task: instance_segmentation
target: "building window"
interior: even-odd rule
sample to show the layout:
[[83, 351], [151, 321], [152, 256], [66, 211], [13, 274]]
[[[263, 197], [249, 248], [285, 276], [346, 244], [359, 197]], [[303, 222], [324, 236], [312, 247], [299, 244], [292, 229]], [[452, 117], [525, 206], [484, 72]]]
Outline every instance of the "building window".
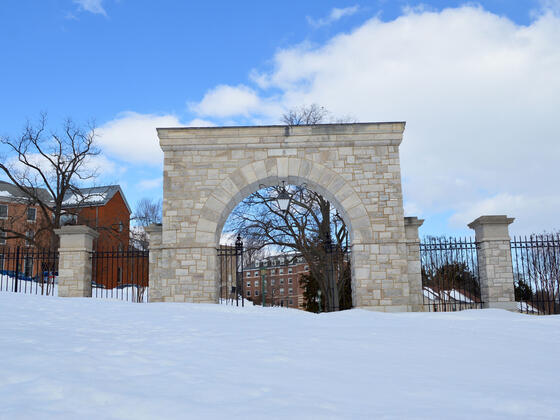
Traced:
[[119, 222], [118, 229], [119, 232], [123, 232], [124, 228], [124, 226], [122, 222]]
[[279, 274], [283, 274], [284, 270], [283, 269], [279, 269]]
[[119, 243], [118, 246], [118, 251], [121, 252], [123, 251], [123, 247], [122, 243]]
[[251, 272], [247, 272], [247, 277], [251, 277]]
[[271, 275], [275, 275], [275, 269], [271, 269], [270, 272]]
[[5, 219], [8, 217], [8, 206], [6, 205], [1, 205], [0, 203], [0, 218]]
[[34, 232], [32, 231], [27, 231], [26, 234], [26, 240], [25, 245], [29, 247], [29, 246], [33, 245], [32, 244], [31, 240], [32, 241], [34, 236]]
[[304, 271], [308, 271], [309, 270], [309, 266], [307, 265], [304, 266]]
[[251, 292], [249, 289], [246, 293], [246, 296], [249, 297], [251, 296]]
[[293, 294], [293, 290], [294, 289], [290, 288], [289, 287], [288, 292], [291, 296]]
[[288, 278], [288, 284], [292, 284], [293, 283], [293, 279], [292, 278]]
[[293, 305], [293, 301], [291, 298], [289, 301], [289, 305]]
[[255, 296], [259, 296], [259, 291], [257, 290], [255, 290], [255, 294], [254, 292]]
[[247, 281], [247, 287], [251, 287], [251, 281]]
[[28, 208], [27, 211], [27, 221], [30, 222], [35, 222], [36, 220], [36, 209], [34, 208]]
[[272, 283], [270, 283], [273, 287], [275, 284], [275, 279], [271, 279], [270, 282]]
[[280, 288], [280, 292], [279, 292], [282, 296], [284, 293], [284, 288]]
[[259, 263], [260, 264], [258, 260], [256, 263], [255, 261], [255, 267], [259, 267]]
[[292, 272], [292, 268], [288, 268], [288, 274], [291, 274]]
[[118, 285], [122, 285], [123, 281], [122, 280], [122, 269], [121, 267], [117, 267], [117, 283]]
[[254, 277], [258, 277], [259, 274], [258, 271], [255, 271], [254, 273]]
[[280, 284], [284, 284], [284, 280], [282, 277], [280, 280]]
[[7, 234], [6, 232], [0, 232], [0, 245], [4, 245], [6, 244], [6, 240]]
[[259, 287], [259, 282], [260, 281], [256, 280], [254, 282], [254, 287]]
[[32, 277], [33, 267], [33, 258], [31, 257], [25, 257], [24, 260], [24, 276], [27, 277]]

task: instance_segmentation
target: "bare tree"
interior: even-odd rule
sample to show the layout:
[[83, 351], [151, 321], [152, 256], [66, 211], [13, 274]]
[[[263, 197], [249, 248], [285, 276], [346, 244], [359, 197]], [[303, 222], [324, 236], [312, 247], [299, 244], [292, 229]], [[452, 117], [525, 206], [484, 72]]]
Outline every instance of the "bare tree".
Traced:
[[0, 169], [17, 189], [23, 193], [22, 203], [29, 207], [37, 206], [42, 216], [41, 224], [36, 226], [34, 236], [30, 237], [20, 230], [13, 228], [18, 225], [12, 220], [7, 220], [0, 226], [0, 230], [6, 233], [8, 238], [21, 238], [35, 245], [42, 245], [40, 238], [49, 238], [52, 247], [58, 241], [52, 231], [60, 226], [63, 213], [63, 202], [68, 195], [74, 195], [77, 208], [81, 201], [86, 199], [76, 185], [82, 182], [90, 181], [97, 176], [96, 171], [88, 165], [90, 157], [100, 154], [95, 145], [95, 127], [92, 123], [84, 127], [77, 126], [70, 118], [65, 121], [60, 132], [48, 131], [46, 115], [42, 114], [37, 124], [27, 123], [21, 135], [17, 138], [1, 137], [0, 141], [8, 150], [8, 154], [0, 158]]
[[131, 239], [135, 247], [142, 249], [147, 249], [149, 244], [145, 228], [152, 224], [160, 224], [162, 220], [162, 203], [161, 199], [142, 198], [137, 204], [132, 219], [136, 224], [135, 228], [131, 229]]
[[325, 108], [316, 104], [312, 104], [308, 106], [302, 106], [290, 109], [285, 113], [283, 114], [281, 119], [284, 124], [291, 126], [318, 124], [325, 121], [330, 112]]
[[522, 258], [528, 279], [530, 279], [536, 289], [533, 295], [533, 303], [537, 305], [539, 311], [545, 314], [552, 314], [559, 313], [560, 307], [560, 234], [556, 233], [531, 234], [529, 241], [531, 246], [527, 248], [525, 253]]
[[285, 212], [278, 207], [276, 199], [283, 187], [279, 186], [272, 186], [257, 191], [239, 204], [233, 211], [225, 229], [238, 232], [256, 247], [272, 246], [282, 252], [294, 251], [304, 257], [309, 266], [310, 273], [317, 282], [328, 308], [338, 307], [339, 297], [346, 286], [345, 281], [350, 281], [349, 277], [342, 275], [342, 269], [334, 269], [339, 275], [333, 292], [328, 270], [332, 267], [331, 250], [326, 247], [333, 240], [335, 250], [346, 251], [348, 246], [348, 232], [344, 222], [338, 213], [325, 198], [303, 186], [292, 187], [289, 211]]
[[303, 106], [292, 108], [288, 110], [282, 115], [281, 120], [283, 123], [289, 126], [310, 125], [325, 123], [353, 123], [357, 122], [356, 118], [350, 115], [342, 116], [335, 116], [328, 110], [324, 107], [316, 104], [312, 104], [308, 106], [303, 105]]
[[157, 200], [148, 198], [142, 198], [137, 204], [135, 212], [133, 218], [139, 225], [144, 226], [148, 226], [152, 224], [156, 224], [161, 223], [162, 215], [162, 203], [161, 199]]

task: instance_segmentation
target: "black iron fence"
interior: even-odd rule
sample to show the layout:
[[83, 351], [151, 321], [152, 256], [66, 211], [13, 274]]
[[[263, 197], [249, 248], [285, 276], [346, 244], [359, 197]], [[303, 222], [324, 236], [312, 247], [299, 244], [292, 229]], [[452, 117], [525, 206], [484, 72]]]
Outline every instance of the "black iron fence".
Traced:
[[530, 314], [560, 314], [560, 234], [549, 234], [545, 233], [522, 237], [514, 237], [511, 243], [511, 250], [513, 267], [515, 291], [515, 298], [518, 303], [518, 309], [522, 312]]
[[477, 258], [477, 244], [470, 238], [457, 238], [427, 237], [420, 244], [420, 250], [423, 296], [423, 301], [426, 311], [454, 311], [468, 309], [482, 308], [482, 303]]
[[97, 249], [92, 254], [92, 297], [99, 298], [104, 298], [117, 299], [134, 302], [148, 302], [149, 270], [149, 255], [148, 251], [135, 249], [119, 250], [107, 250]]
[[49, 295], [53, 296], [57, 294], [58, 258], [58, 252], [47, 249], [38, 249], [34, 247], [17, 247], [13, 248], [5, 247], [0, 247], [0, 291], [7, 291], [32, 294]]
[[243, 276], [243, 243], [240, 236], [238, 236], [235, 245], [220, 245], [217, 249], [218, 262], [219, 290], [219, 296], [221, 303], [228, 304], [232, 304], [244, 306], [245, 298]]

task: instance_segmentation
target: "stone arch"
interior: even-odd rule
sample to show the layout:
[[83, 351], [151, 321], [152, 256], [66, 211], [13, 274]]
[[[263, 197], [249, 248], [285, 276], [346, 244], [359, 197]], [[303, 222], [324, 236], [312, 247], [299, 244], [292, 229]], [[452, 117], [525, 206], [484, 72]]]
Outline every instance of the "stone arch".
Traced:
[[354, 306], [386, 311], [413, 310], [421, 294], [419, 274], [415, 272], [413, 281], [409, 279], [409, 255], [405, 233], [399, 150], [405, 124], [401, 122], [378, 123], [331, 124], [289, 127], [285, 126], [158, 128], [158, 135], [164, 155], [163, 183], [164, 187], [163, 214], [160, 238], [151, 244], [150, 259], [156, 261], [150, 268], [150, 301], [217, 302], [216, 250], [224, 223], [233, 208], [243, 199], [259, 188], [259, 184], [276, 185], [281, 181], [293, 184], [305, 183], [334, 204], [341, 213], [349, 228], [352, 246], [352, 290]]
[[259, 185], [279, 185], [283, 180], [288, 184], [299, 185], [305, 183], [311, 189], [319, 193], [336, 206], [348, 227], [351, 243], [361, 243], [368, 240], [368, 232], [372, 231], [366, 208], [353, 188], [338, 174], [323, 165], [305, 159], [295, 158], [272, 158], [262, 161], [258, 161], [237, 169], [221, 182], [219, 186], [208, 197], [201, 211], [201, 215], [196, 228], [196, 242], [212, 240], [214, 244], [218, 245], [224, 224], [232, 210], [244, 199], [259, 189]]

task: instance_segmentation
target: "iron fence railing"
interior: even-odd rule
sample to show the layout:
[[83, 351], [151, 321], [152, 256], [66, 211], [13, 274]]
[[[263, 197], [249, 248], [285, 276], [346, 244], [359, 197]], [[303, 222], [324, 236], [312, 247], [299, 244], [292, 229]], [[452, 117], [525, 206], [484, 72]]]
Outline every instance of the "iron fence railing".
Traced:
[[0, 247], [0, 291], [5, 291], [55, 296], [57, 295], [58, 257], [58, 252], [48, 249], [40, 249], [33, 247]]
[[522, 237], [514, 237], [511, 242], [511, 249], [514, 279], [515, 295], [519, 311], [530, 314], [560, 314], [560, 233], [544, 233]]
[[149, 270], [149, 255], [148, 251], [135, 249], [119, 250], [96, 249], [92, 254], [92, 297], [97, 298], [104, 298], [117, 299], [134, 302], [148, 302]]
[[476, 242], [470, 238], [457, 238], [429, 237], [420, 242], [420, 251], [423, 297], [424, 308], [428, 311], [452, 311], [482, 308], [482, 304], [477, 255], [478, 248]]

